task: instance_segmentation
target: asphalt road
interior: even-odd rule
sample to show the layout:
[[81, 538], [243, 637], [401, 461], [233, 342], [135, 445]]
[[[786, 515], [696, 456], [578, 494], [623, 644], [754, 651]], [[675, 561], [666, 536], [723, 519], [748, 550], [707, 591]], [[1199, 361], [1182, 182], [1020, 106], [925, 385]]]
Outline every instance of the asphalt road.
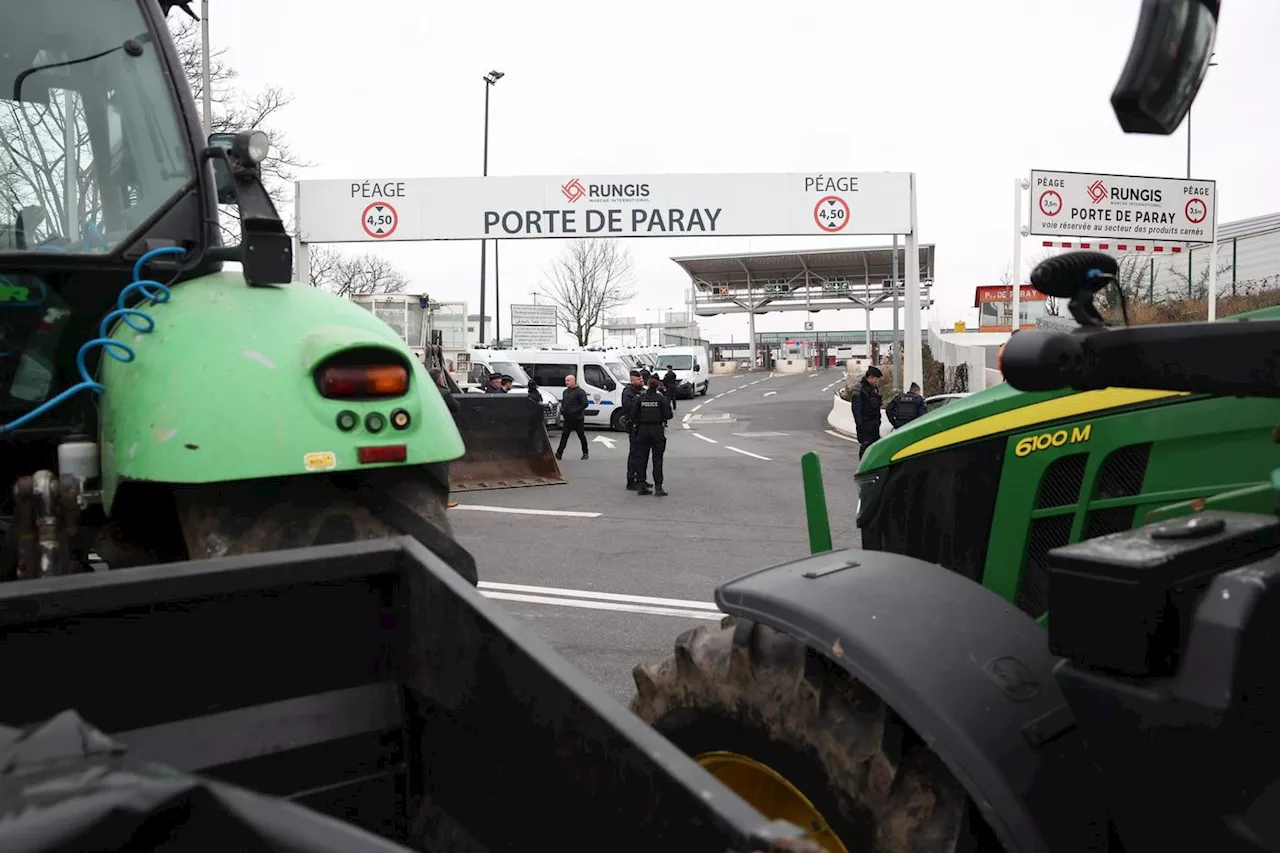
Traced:
[[667, 497], [640, 496], [625, 489], [625, 434], [589, 429], [590, 459], [583, 461], [574, 435], [560, 465], [569, 482], [558, 486], [489, 491], [459, 496], [460, 506], [450, 512], [456, 537], [476, 556], [483, 589], [622, 702], [628, 701], [634, 688], [630, 672], [637, 663], [666, 657], [676, 636], [686, 629], [720, 620], [711, 598], [716, 584], [750, 571], [793, 560], [807, 553], [808, 545], [800, 466], [801, 455], [813, 449], [820, 455], [835, 546], [858, 545], [853, 516], [857, 443], [828, 432], [826, 419], [840, 372], [833, 369], [796, 375], [761, 372], [712, 377], [708, 395], [679, 402], [669, 429], [665, 461]]

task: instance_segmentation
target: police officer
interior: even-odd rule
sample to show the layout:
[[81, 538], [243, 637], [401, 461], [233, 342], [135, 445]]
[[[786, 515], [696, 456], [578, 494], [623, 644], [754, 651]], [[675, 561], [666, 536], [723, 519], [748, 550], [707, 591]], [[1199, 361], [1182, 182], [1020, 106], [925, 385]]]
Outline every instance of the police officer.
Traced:
[[484, 390], [484, 394], [501, 394], [506, 392], [502, 386], [502, 374], [489, 374], [488, 383]]
[[912, 382], [907, 392], [900, 394], [889, 403], [885, 411], [890, 423], [896, 430], [924, 414], [926, 410], [926, 403], [920, 392], [920, 387], [918, 383]]
[[882, 398], [877, 385], [883, 374], [876, 366], [870, 366], [864, 376], [854, 388], [851, 397], [851, 406], [859, 446], [859, 460], [864, 456], [866, 448], [880, 438]]
[[661, 381], [656, 377], [651, 377], [646, 393], [639, 395], [632, 400], [633, 419], [636, 423], [637, 443], [640, 449], [638, 473], [643, 477], [652, 451], [654, 491], [650, 491], [646, 482], [637, 489], [637, 495], [655, 494], [660, 497], [668, 495], [663, 486], [664, 477], [663, 462], [666, 444], [665, 423], [674, 416], [670, 402], [665, 395], [659, 392]]
[[679, 385], [679, 380], [673, 369], [672, 365], [666, 365], [666, 372], [662, 378], [662, 382], [668, 397], [672, 405], [673, 411], [675, 411]]
[[626, 489], [635, 491], [642, 487], [647, 488], [651, 485], [644, 479], [644, 470], [638, 466], [640, 448], [637, 441], [635, 417], [632, 413], [632, 404], [643, 391], [640, 369], [632, 369], [629, 375], [629, 384], [622, 390], [621, 405], [624, 418], [624, 425], [627, 429], [629, 442], [627, 462]]

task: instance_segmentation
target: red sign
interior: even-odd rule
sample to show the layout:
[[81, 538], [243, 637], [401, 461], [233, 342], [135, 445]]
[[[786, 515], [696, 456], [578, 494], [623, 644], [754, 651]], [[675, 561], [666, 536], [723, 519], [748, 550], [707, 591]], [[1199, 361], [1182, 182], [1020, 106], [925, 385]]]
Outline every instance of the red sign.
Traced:
[[[998, 302], [1003, 303], [1012, 301], [1013, 295], [1011, 286], [978, 286], [976, 290], [974, 307], [980, 307], [981, 303]], [[1022, 285], [1020, 291], [1020, 301], [1045, 301], [1048, 297], [1031, 285]]]

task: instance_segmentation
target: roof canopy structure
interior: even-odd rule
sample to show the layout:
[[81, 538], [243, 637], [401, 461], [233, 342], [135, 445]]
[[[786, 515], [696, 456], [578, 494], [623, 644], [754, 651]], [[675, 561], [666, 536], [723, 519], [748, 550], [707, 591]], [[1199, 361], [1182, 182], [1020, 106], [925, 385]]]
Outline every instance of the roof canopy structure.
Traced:
[[[671, 258], [691, 277], [695, 313], [701, 316], [729, 313], [763, 313], [770, 310], [870, 309], [892, 306], [893, 246], [802, 251], [694, 256]], [[928, 306], [933, 277], [935, 245], [928, 244], [918, 247], [922, 306]], [[901, 301], [906, 264], [904, 247], [898, 247], [898, 297]]]

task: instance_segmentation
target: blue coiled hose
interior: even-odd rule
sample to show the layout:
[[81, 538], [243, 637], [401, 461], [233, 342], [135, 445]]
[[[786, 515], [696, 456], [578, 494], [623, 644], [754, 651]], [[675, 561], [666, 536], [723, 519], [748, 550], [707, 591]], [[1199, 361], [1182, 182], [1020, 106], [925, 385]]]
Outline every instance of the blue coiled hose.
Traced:
[[103, 316], [99, 328], [99, 336], [83, 344], [77, 353], [76, 362], [81, 381], [11, 422], [0, 426], [0, 434], [5, 434], [21, 427], [55, 408], [82, 391], [89, 390], [99, 394], [105, 390], [103, 385], [91, 377], [85, 360], [95, 347], [101, 347], [105, 354], [123, 363], [132, 362], [136, 357], [135, 351], [127, 344], [109, 337], [112, 324], [119, 319], [138, 333], [150, 333], [155, 327], [154, 318], [139, 309], [126, 307], [131, 294], [140, 293], [152, 304], [163, 304], [169, 300], [171, 293], [169, 287], [157, 281], [142, 278], [144, 266], [155, 257], [171, 254], [185, 254], [185, 250], [179, 247], [164, 247], [151, 250], [143, 254], [134, 265], [133, 272], [134, 281], [121, 290], [117, 302], [117, 308]]

